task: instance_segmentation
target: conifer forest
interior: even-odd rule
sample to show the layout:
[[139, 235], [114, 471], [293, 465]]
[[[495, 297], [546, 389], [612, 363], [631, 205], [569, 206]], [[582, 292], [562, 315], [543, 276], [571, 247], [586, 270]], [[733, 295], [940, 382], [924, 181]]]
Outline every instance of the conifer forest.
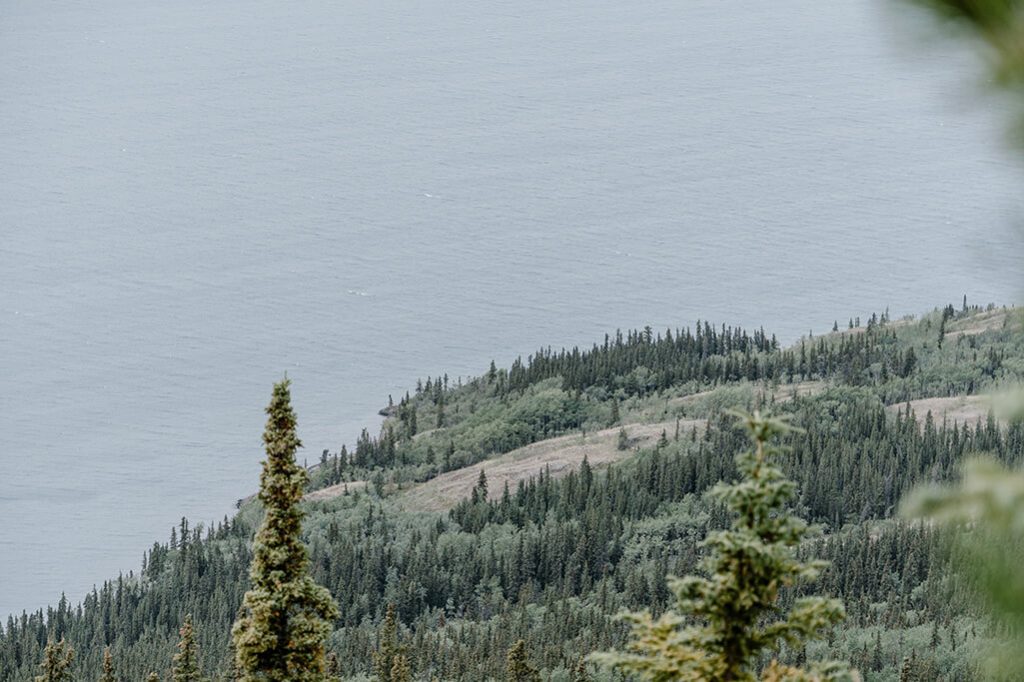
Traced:
[[138, 570], [105, 582], [77, 605], [63, 598], [53, 607], [7, 619], [0, 641], [1, 680], [493, 680], [790, 679], [979, 680], [978, 654], [1007, 634], [980, 604], [973, 586], [957, 572], [957, 529], [900, 515], [901, 500], [921, 484], [955, 481], [968, 455], [985, 453], [1004, 465], [1019, 466], [1024, 455], [1024, 422], [999, 417], [986, 393], [1024, 376], [1021, 319], [1016, 309], [965, 303], [911, 319], [892, 319], [885, 313], [833, 325], [835, 330], [783, 348], [768, 332], [701, 323], [692, 329], [615, 333], [589, 348], [546, 349], [471, 379], [427, 377], [389, 406], [379, 434], [365, 432], [353, 449], [325, 450], [308, 470], [296, 465], [296, 421], [287, 380], [275, 386], [264, 441], [268, 450], [259, 495], [240, 501], [237, 514], [210, 525], [182, 522], [145, 552]]

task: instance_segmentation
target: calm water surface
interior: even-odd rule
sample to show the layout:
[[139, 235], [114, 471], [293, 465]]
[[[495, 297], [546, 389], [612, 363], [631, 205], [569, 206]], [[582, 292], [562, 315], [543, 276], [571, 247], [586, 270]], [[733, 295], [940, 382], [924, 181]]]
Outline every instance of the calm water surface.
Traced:
[[77, 601], [96, 582], [139, 567], [142, 552], [184, 514], [197, 522], [221, 517], [257, 484], [263, 414], [272, 383], [288, 371], [309, 459], [352, 440], [390, 393], [403, 394], [422, 375], [475, 373], [543, 345], [588, 343], [619, 327], [689, 325], [699, 318], [767, 327], [786, 339], [888, 306], [896, 316], [952, 301], [1011, 301], [1010, 199], [1020, 179], [994, 133], [1004, 119], [970, 84], [974, 66], [962, 55], [918, 55], [896, 38], [892, 13], [864, 0], [786, 2], [458, 0], [240, 1], [4, 0], [0, 13], [0, 616], [55, 602], [62, 590]]

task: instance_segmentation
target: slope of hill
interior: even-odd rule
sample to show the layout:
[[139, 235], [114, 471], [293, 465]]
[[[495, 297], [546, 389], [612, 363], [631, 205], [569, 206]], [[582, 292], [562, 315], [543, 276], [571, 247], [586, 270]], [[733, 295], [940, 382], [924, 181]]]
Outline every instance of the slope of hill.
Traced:
[[[994, 635], [950, 572], [942, 530], [902, 523], [892, 517], [902, 495], [919, 481], [954, 478], [965, 454], [983, 450], [1014, 464], [1024, 456], [1024, 426], [989, 419], [982, 392], [1024, 378], [1024, 352], [1016, 310], [945, 307], [912, 321], [875, 316], [862, 328], [809, 337], [786, 349], [766, 334], [708, 325], [656, 334], [648, 329], [608, 338], [589, 350], [544, 351], [465, 383], [430, 377], [392, 408], [378, 437], [365, 432], [352, 451], [325, 453], [311, 475], [304, 526], [316, 579], [335, 595], [343, 612], [331, 641], [344, 679], [367, 679], [379, 621], [387, 604], [395, 604], [416, 680], [501, 680], [507, 647], [520, 637], [548, 680], [567, 680], [583, 654], [622, 643], [625, 627], [613, 617], [621, 608], [663, 609], [670, 599], [665, 576], [695, 571], [704, 533], [727, 522], [721, 509], [701, 496], [710, 485], [734, 475], [732, 456], [744, 441], [726, 416], [728, 409], [761, 407], [787, 413], [803, 431], [790, 437], [785, 471], [800, 484], [799, 513], [823, 527], [824, 534], [806, 549], [833, 562], [814, 589], [844, 599], [850, 618], [821, 646], [857, 665], [869, 680], [898, 680], [904, 659], [912, 656], [920, 679], [977, 680], [970, 654]], [[98, 677], [102, 647], [109, 643], [125, 679], [141, 679], [150, 670], [167, 671], [182, 617], [192, 612], [209, 675], [229, 680], [228, 634], [247, 582], [249, 543], [261, 510], [250, 501], [214, 528], [190, 527], [186, 521], [146, 553], [141, 571], [106, 583], [77, 607], [66, 603], [9, 621], [0, 637], [0, 682], [31, 679], [48, 636], [65, 637], [78, 651], [75, 680]], [[805, 652], [783, 651], [783, 659], [798, 660]], [[594, 680], [613, 678], [591, 669]]]

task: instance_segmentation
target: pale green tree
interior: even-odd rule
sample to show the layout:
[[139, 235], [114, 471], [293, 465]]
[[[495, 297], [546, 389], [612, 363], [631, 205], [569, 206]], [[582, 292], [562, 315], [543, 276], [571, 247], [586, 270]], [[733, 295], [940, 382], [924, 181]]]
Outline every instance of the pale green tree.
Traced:
[[255, 538], [250, 576], [251, 587], [244, 597], [241, 615], [234, 625], [232, 634], [238, 671], [242, 682], [321, 682], [325, 677], [325, 644], [339, 611], [328, 590], [316, 584], [308, 572], [309, 564], [308, 551], [301, 539], [302, 512], [299, 507], [307, 477], [306, 471], [296, 463], [295, 452], [301, 445], [296, 433], [296, 418], [291, 406], [289, 380], [275, 384], [271, 402], [267, 409], [268, 419], [263, 438], [267, 456], [261, 473], [259, 498], [266, 514]]
[[394, 657], [392, 666], [390, 672], [390, 678], [391, 682], [412, 682], [412, 675], [410, 665], [406, 654], [399, 654]]
[[179, 631], [178, 653], [173, 656], [172, 673], [173, 682], [200, 682], [202, 678], [199, 660], [198, 646], [195, 640], [195, 634], [191, 614], [187, 614]]
[[1024, 572], [1020, 571], [1024, 563], [1024, 472], [1009, 470], [993, 460], [978, 457], [969, 460], [965, 466], [962, 482], [957, 486], [944, 487], [930, 486], [919, 488], [904, 502], [904, 513], [913, 517], [926, 517], [935, 522], [957, 526], [953, 541], [958, 550], [952, 554], [957, 570], [987, 609], [1003, 637], [982, 660], [988, 680], [1024, 680]]
[[[956, 486], [919, 488], [904, 502], [903, 511], [907, 515], [957, 527], [953, 542], [959, 551], [952, 554], [958, 572], [985, 606], [1003, 637], [981, 661], [988, 680], [1024, 680], [1024, 573], [1019, 569], [1024, 563], [1024, 471], [1011, 470], [990, 459], [978, 457], [966, 462], [962, 481]], [[960, 37], [968, 40], [984, 57], [991, 76], [988, 81], [1003, 92], [1017, 109], [1016, 142], [1024, 149], [1024, 0], [909, 0], [914, 4], [927, 7]], [[1005, 417], [1016, 418], [1024, 417], [1024, 390], [1010, 391], [1001, 401]], [[911, 675], [914, 667], [911, 661], [903, 666]]]
[[628, 614], [634, 630], [627, 651], [596, 654], [594, 660], [651, 682], [715, 682], [853, 680], [858, 678], [844, 663], [822, 662], [805, 669], [782, 665], [773, 659], [764, 670], [757, 670], [758, 662], [772, 655], [781, 643], [800, 648], [807, 640], [819, 637], [845, 617], [844, 607], [837, 600], [820, 597], [799, 598], [787, 614], [779, 606], [780, 590], [815, 579], [826, 564], [818, 561], [803, 562], [796, 557], [796, 548], [809, 532], [807, 524], [787, 511], [796, 489], [775, 464], [782, 452], [772, 442], [790, 429], [784, 420], [755, 414], [739, 415], [753, 442], [752, 450], [740, 453], [735, 460], [742, 479], [732, 484], [718, 484], [709, 495], [732, 510], [734, 519], [729, 529], [710, 533], [703, 544], [708, 553], [701, 563], [706, 576], [689, 576], [671, 581], [677, 600], [676, 607], [655, 620], [647, 613]]
[[520, 639], [511, 647], [507, 654], [506, 662], [507, 682], [541, 682], [541, 677], [538, 671], [529, 663], [524, 640]]
[[104, 648], [102, 667], [102, 671], [98, 682], [116, 682], [116, 676], [113, 663], [113, 658], [109, 646]]
[[42, 674], [35, 677], [35, 682], [64, 682], [72, 680], [71, 667], [74, 657], [74, 650], [62, 640], [55, 642], [51, 639], [44, 648], [44, 656], [41, 664]]

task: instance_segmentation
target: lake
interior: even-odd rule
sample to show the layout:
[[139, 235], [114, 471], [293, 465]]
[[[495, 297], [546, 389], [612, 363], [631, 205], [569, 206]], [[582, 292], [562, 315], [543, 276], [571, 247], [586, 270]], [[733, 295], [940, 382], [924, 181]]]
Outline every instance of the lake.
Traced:
[[140, 567], [142, 553], [185, 515], [197, 523], [221, 518], [257, 487], [264, 413], [273, 382], [288, 372], [309, 462], [377, 425], [376, 410], [429, 374], [473, 375], [546, 345], [589, 344], [618, 328], [688, 326], [700, 319], [768, 328], [785, 342], [888, 307], [893, 317], [952, 302], [1012, 302], [1020, 170], [1000, 147], [1007, 116], [979, 85], [973, 58], [928, 46], [925, 36], [883, 2], [578, 1], [417, 0], [275, 1], [4, 0], [0, 10], [0, 469], [0, 617], [83, 595], [96, 583]]

